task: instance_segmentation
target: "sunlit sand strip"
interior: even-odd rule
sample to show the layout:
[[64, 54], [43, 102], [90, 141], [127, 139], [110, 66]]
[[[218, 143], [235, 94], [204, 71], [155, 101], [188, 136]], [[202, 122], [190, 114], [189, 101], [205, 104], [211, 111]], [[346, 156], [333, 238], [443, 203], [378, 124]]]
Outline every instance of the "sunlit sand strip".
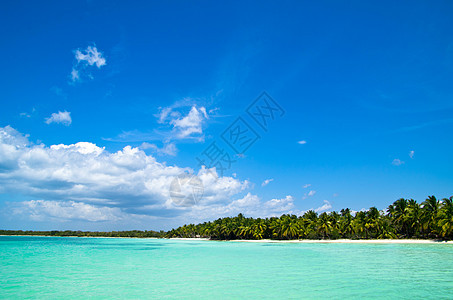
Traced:
[[[453, 244], [453, 241], [439, 241], [433, 240], [411, 239], [381, 239], [359, 240], [342, 239], [332, 240], [279, 240], [275, 240], [264, 239], [260, 240], [231, 240], [231, 242], [239, 242], [262, 243], [356, 243], [379, 244]], [[202, 238], [171, 238], [171, 240], [197, 240], [199, 241], [204, 240], [206, 241], [210, 239]]]

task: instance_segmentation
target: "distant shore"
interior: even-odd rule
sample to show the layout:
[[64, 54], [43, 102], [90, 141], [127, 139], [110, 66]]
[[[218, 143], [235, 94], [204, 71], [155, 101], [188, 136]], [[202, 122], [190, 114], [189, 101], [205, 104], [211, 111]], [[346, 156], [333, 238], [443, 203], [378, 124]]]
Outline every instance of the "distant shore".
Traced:
[[[371, 239], [367, 240], [363, 239], [354, 240], [348, 239], [326, 240], [313, 240], [309, 239], [299, 240], [278, 240], [263, 239], [259, 240], [216, 240], [219, 241], [235, 242], [258, 243], [356, 243], [379, 244], [453, 244], [453, 241], [440, 241], [434, 240], [412, 239]], [[206, 238], [171, 238], [171, 240], [204, 241], [212, 241]]]
[[[449, 241], [421, 239], [359, 239], [351, 240], [353, 239], [318, 240], [314, 239], [292, 240], [273, 240], [269, 239], [253, 240], [213, 240], [206, 238], [161, 238], [171, 240], [190, 241], [206, 241], [229, 242], [258, 243], [347, 243], [370, 244], [453, 244], [453, 241]], [[5, 236], [35, 237], [66, 237], [89, 238], [93, 238], [134, 239], [162, 239], [155, 237], [115, 237], [93, 236], [61, 236], [39, 235], [0, 235], [0, 237]]]

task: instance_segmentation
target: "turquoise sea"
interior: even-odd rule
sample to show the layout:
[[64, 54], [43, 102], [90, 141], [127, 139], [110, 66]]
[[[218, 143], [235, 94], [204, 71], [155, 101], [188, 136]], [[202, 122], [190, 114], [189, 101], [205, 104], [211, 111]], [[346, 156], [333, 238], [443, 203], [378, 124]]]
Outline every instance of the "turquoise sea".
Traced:
[[418, 298], [453, 299], [453, 244], [330, 244], [308, 243], [298, 244], [168, 240], [154, 239], [72, 238], [50, 237], [0, 237], [0, 298], [14, 299], [23, 298], [58, 298], [71, 299], [94, 298], [98, 299], [125, 298], [175, 298], [194, 299], [199, 298], [233, 299], [280, 298], [357, 298], [414, 299]]

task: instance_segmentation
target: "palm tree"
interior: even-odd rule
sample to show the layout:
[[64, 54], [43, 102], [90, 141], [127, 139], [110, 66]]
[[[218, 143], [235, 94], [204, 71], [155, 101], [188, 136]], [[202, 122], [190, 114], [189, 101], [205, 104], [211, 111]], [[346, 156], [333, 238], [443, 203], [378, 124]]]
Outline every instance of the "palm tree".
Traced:
[[436, 234], [437, 232], [437, 224], [440, 205], [440, 201], [437, 200], [435, 196], [428, 196], [428, 198], [422, 203], [423, 215], [423, 225], [422, 223], [423, 229], [422, 227], [423, 232], [427, 235], [432, 234]]
[[408, 200], [404, 199], [405, 198], [401, 198], [397, 200], [390, 206], [389, 207], [389, 213], [393, 218], [395, 224], [398, 228], [398, 232], [399, 231], [404, 234], [403, 235], [407, 236], [408, 234], [407, 226], [405, 221], [406, 219], [407, 208], [408, 204]]
[[266, 236], [267, 226], [264, 220], [260, 219], [257, 219], [252, 226], [253, 237], [256, 239], [261, 239]]
[[440, 230], [441, 236], [444, 238], [453, 238], [453, 196], [449, 197], [451, 198], [444, 198], [442, 204], [442, 206], [440, 210], [440, 219], [438, 223]]
[[332, 223], [330, 219], [330, 216], [325, 212], [319, 216], [318, 223], [318, 232], [323, 235], [321, 236], [324, 238], [328, 237], [330, 232], [332, 228]]
[[380, 239], [393, 239], [397, 238], [397, 236], [394, 231], [394, 228], [392, 227], [391, 220], [387, 217], [381, 217], [378, 221], [378, 234], [377, 238]]
[[344, 209], [343, 209], [339, 212], [341, 213], [340, 224], [339, 223], [340, 229], [340, 233], [345, 237], [351, 237], [354, 232], [354, 230], [352, 224], [352, 220], [353, 218], [350, 212], [350, 209], [348, 208]]
[[380, 215], [379, 211], [376, 207], [372, 207], [364, 214], [366, 215], [365, 220], [365, 225], [367, 236], [371, 235], [371, 237], [375, 237], [377, 234], [378, 222]]
[[421, 232], [422, 226], [422, 221], [421, 223], [422, 215], [422, 211], [419, 204], [413, 199], [409, 199], [408, 203], [406, 211], [407, 211], [405, 218], [405, 224], [406, 222], [409, 237], [411, 237], [415, 235], [420, 232]]
[[281, 227], [281, 233], [283, 238], [288, 239], [293, 239], [298, 237], [300, 228], [299, 227], [297, 221], [295, 221], [291, 218], [287, 216], [283, 217], [282, 215], [282, 219], [280, 223]]

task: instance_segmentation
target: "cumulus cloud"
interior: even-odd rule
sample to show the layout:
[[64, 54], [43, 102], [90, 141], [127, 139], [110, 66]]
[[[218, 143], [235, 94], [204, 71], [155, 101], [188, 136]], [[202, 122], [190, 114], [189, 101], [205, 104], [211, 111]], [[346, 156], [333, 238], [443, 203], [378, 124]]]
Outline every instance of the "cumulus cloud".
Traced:
[[396, 166], [400, 166], [400, 165], [404, 164], [404, 161], [401, 161], [401, 160], [397, 158], [392, 161], [392, 165]]
[[[201, 168], [197, 173], [189, 168], [170, 166], [159, 162], [152, 156], [139, 149], [128, 146], [119, 151], [112, 153], [92, 143], [84, 142], [68, 145], [61, 144], [49, 146], [31, 143], [28, 138], [11, 127], [0, 128], [0, 193], [11, 193], [38, 200], [23, 201], [13, 209], [16, 214], [21, 212], [32, 215], [34, 219], [50, 217], [54, 218], [73, 219], [78, 213], [81, 220], [113, 220], [137, 215], [172, 218], [193, 215], [193, 211], [216, 211], [229, 206], [232, 212], [236, 208], [246, 204], [251, 208], [251, 202], [246, 200], [235, 202], [239, 194], [245, 191], [251, 185], [247, 180], [241, 181], [232, 177], [218, 176], [215, 168], [211, 169]], [[195, 207], [179, 207], [171, 201], [169, 187], [173, 179], [183, 173], [191, 173], [197, 175], [204, 187], [204, 196]], [[269, 207], [269, 212], [278, 209]], [[204, 217], [198, 214], [198, 219]], [[287, 202], [285, 207], [290, 207]]]
[[313, 210], [316, 211], [314, 212], [320, 213], [328, 210], [332, 208], [332, 206], [329, 201], [325, 200], [324, 199], [324, 204], [321, 206]]
[[[209, 117], [205, 107], [194, 104], [189, 105], [190, 98], [185, 100], [186, 101], [179, 102], [169, 107], [161, 108], [161, 112], [155, 116], [158, 118], [158, 123], [171, 126], [172, 130], [169, 139], [180, 139], [195, 138], [203, 141], [203, 125]], [[187, 107], [191, 107], [187, 113]]]
[[262, 182], [262, 185], [263, 187], [267, 185], [274, 180], [272, 177], [271, 179], [267, 179]]
[[[205, 106], [199, 105], [200, 100], [189, 98], [185, 98], [167, 107], [159, 107], [159, 112], [154, 115], [159, 126], [152, 131], [144, 132], [134, 130], [121, 133], [113, 138], [104, 138], [104, 140], [119, 142], [128, 142], [126, 143], [138, 142], [147, 143], [144, 145], [150, 149], [154, 149], [157, 153], [168, 154], [157, 149], [160, 147], [154, 147], [152, 141], [163, 141], [165, 145], [169, 145], [177, 141], [185, 140], [183, 141], [203, 142], [205, 138], [204, 131], [207, 121], [213, 117], [219, 117], [215, 113], [217, 109], [207, 111]], [[171, 148], [161, 150], [171, 150], [172, 146], [168, 146]]]
[[412, 160], [414, 157], [415, 151], [413, 150], [412, 149], [409, 153], [409, 156]]
[[299, 143], [297, 144], [301, 144], [302, 145], [308, 143], [304, 140], [302, 140], [297, 142]]
[[186, 116], [179, 118], [174, 119], [170, 121], [174, 128], [177, 132], [179, 138], [185, 138], [190, 136], [194, 134], [202, 134], [202, 124], [204, 120], [208, 118], [204, 107], [196, 108], [196, 106], [193, 106], [190, 111]]
[[166, 135], [167, 140], [190, 139], [200, 141], [204, 141], [203, 126], [209, 118], [208, 112], [204, 106], [198, 106], [197, 104], [193, 104], [190, 98], [186, 98], [168, 107], [161, 108], [159, 113], [156, 115], [158, 123], [164, 126], [168, 126], [172, 129]]
[[53, 123], [62, 124], [68, 126], [72, 123], [72, 119], [70, 115], [71, 113], [66, 111], [62, 112], [60, 111], [57, 113], [52, 113], [51, 117], [47, 118], [46, 117], [45, 123], [49, 124]]
[[67, 221], [78, 220], [95, 222], [104, 221], [116, 221], [121, 220], [124, 214], [119, 208], [103, 207], [98, 207], [84, 203], [71, 201], [55, 201], [33, 200], [16, 203], [12, 205], [12, 214], [21, 216], [25, 215], [29, 216], [32, 221]]
[[[72, 82], [75, 82], [81, 79], [81, 76], [88, 67], [96, 66], [99, 70], [101, 67], [106, 65], [106, 60], [102, 52], [98, 51], [98, 49], [94, 46], [89, 46], [84, 50], [78, 49], [74, 51], [75, 58], [77, 62], [72, 69], [70, 76]], [[86, 77], [92, 78], [91, 73]]]
[[203, 216], [205, 221], [220, 217], [235, 216], [240, 213], [253, 217], [273, 217], [280, 216], [283, 214], [302, 214], [302, 212], [295, 209], [294, 201], [293, 197], [289, 195], [281, 199], [272, 199], [267, 201], [263, 201], [256, 195], [249, 193], [247, 193], [244, 197], [237, 199], [226, 205], [220, 205], [220, 204], [208, 206], [200, 206], [196, 207], [188, 214], [184, 217], [186, 222], [193, 222], [198, 219], [199, 221], [199, 216]]

